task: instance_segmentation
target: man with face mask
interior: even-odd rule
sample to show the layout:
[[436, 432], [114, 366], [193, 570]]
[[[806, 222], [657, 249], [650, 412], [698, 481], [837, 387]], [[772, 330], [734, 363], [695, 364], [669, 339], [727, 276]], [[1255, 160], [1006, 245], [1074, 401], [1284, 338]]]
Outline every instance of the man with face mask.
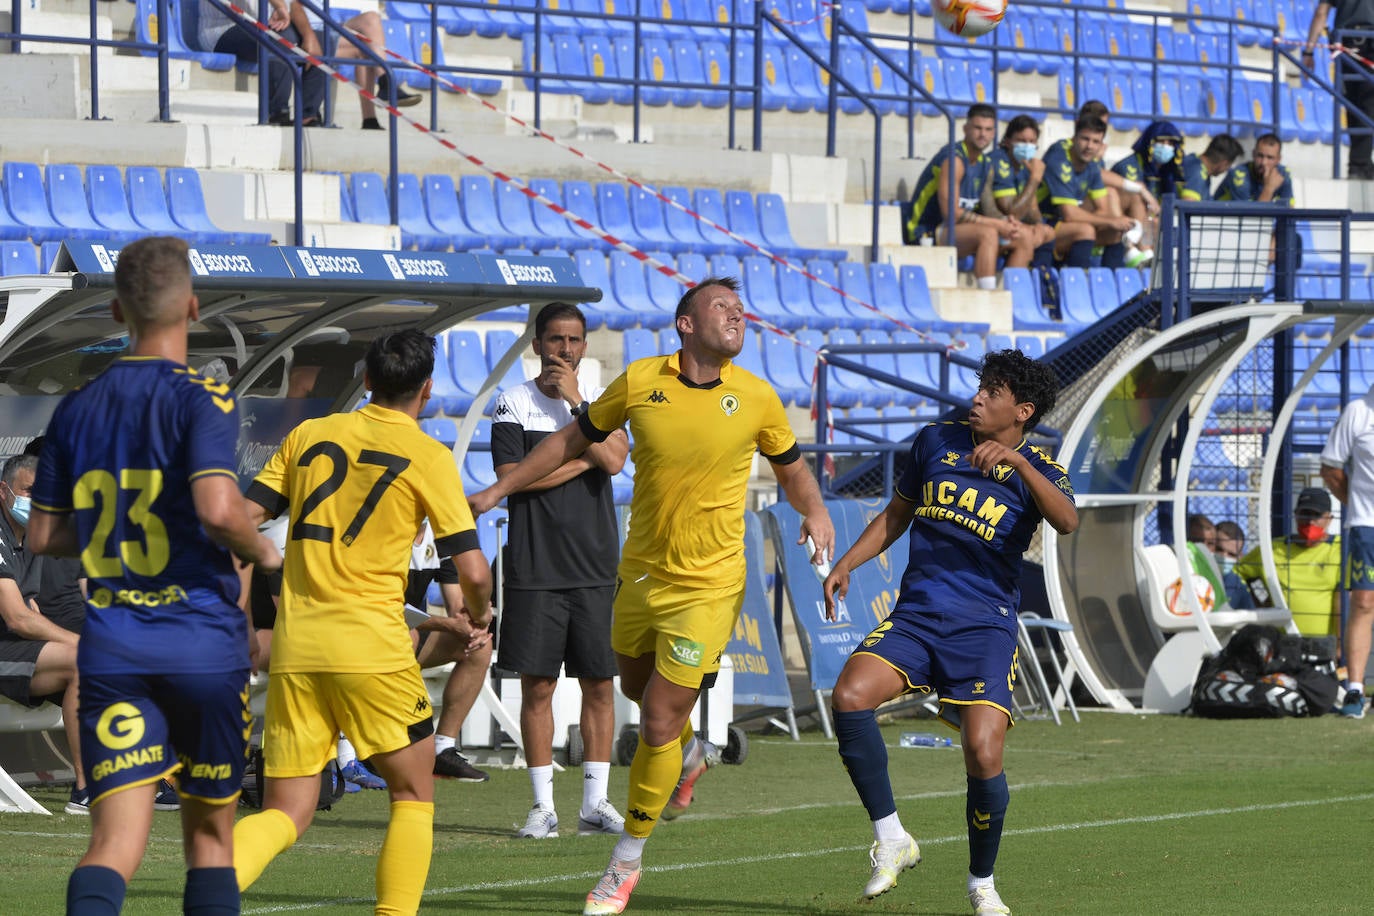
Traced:
[[[580, 722], [584, 743], [583, 797], [577, 832], [620, 834], [624, 821], [606, 796], [614, 732], [613, 681], [618, 668], [610, 644], [611, 614], [619, 555], [611, 478], [623, 468], [628, 451], [627, 435], [619, 430], [557, 469], [509, 496], [510, 525], [503, 584], [505, 601], [500, 630], [499, 666], [521, 674], [521, 729], [534, 803], [518, 836], [537, 840], [559, 836], [553, 796], [553, 695], [561, 672], [579, 679], [582, 693]], [[522, 385], [503, 391], [497, 400], [492, 427], [492, 459], [497, 478], [505, 477], [543, 438], [574, 421], [603, 390], [580, 382], [577, 371], [586, 351], [586, 322], [582, 311], [572, 304], [550, 303], [536, 315], [533, 351], [540, 360], [540, 375]]]
[[[1273, 553], [1279, 583], [1295, 624], [1304, 636], [1326, 636], [1337, 632], [1341, 548], [1339, 537], [1329, 537], [1327, 530], [1332, 520], [1331, 495], [1324, 488], [1310, 487], [1302, 490], [1297, 497], [1294, 512], [1295, 533], [1273, 543]], [[1248, 583], [1260, 606], [1269, 605], [1260, 551], [1256, 546], [1236, 564], [1235, 572]]]
[[31, 492], [39, 459], [29, 454], [9, 458], [0, 470], [0, 565], [0, 673], [0, 693], [21, 705], [35, 707], [47, 702], [62, 706], [64, 727], [77, 779], [65, 811], [70, 814], [89, 814], [89, 794], [80, 762], [77, 705], [76, 650], [80, 620], [65, 626], [41, 613], [37, 601], [41, 587], [41, 564], [48, 561], [25, 552], [22, 545], [29, 518]]
[[1215, 557], [1222, 574], [1228, 604], [1235, 610], [1254, 609], [1253, 598], [1244, 582], [1235, 572], [1236, 566], [1244, 551], [1245, 534], [1240, 525], [1233, 521], [1225, 520], [1215, 524]]

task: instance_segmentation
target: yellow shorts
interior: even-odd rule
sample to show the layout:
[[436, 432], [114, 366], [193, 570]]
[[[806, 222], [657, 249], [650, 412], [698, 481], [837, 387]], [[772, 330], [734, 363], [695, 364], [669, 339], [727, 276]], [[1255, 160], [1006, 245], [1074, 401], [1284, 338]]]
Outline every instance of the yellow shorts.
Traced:
[[744, 596], [743, 582], [716, 589], [672, 584], [642, 573], [633, 578], [635, 570], [623, 570], [617, 581], [611, 632], [612, 649], [621, 655], [639, 657], [651, 652], [656, 653], [655, 669], [664, 677], [675, 684], [691, 688], [701, 687], [703, 677], [719, 671], [721, 657], [740, 613]]
[[285, 778], [319, 774], [335, 755], [340, 731], [349, 738], [361, 759], [401, 749], [433, 734], [432, 707], [418, 665], [409, 669], [385, 674], [329, 672], [307, 673], [270, 673], [263, 739], [264, 775]]

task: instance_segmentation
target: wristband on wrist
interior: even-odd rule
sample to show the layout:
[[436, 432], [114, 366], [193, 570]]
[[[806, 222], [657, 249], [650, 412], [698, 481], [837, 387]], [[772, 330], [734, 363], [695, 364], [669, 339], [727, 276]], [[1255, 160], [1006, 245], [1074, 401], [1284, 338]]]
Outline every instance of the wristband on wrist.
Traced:
[[1124, 179], [1122, 187], [1124, 192], [1131, 193], [1138, 193], [1143, 189], [1143, 185], [1140, 182], [1129, 179]]

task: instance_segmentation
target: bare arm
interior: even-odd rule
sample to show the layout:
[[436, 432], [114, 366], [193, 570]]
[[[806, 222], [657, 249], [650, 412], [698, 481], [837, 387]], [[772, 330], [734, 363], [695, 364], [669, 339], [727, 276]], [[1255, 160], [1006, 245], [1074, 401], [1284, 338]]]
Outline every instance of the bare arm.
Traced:
[[26, 640], [55, 642], [60, 644], [77, 645], [78, 635], [61, 627], [42, 615], [32, 603], [25, 601], [14, 579], [0, 579], [0, 617], [11, 632]]
[[895, 494], [881, 514], [874, 518], [855, 542], [835, 564], [823, 584], [826, 613], [828, 619], [834, 620], [836, 600], [847, 596], [850, 576], [853, 571], [887, 549], [909, 527], [914, 516], [915, 504]]
[[629, 452], [628, 434], [622, 429], [616, 429], [604, 442], [591, 444], [584, 453], [583, 457], [590, 460], [594, 465], [609, 475], [613, 476], [622, 470]]
[[1034, 467], [1023, 453], [991, 440], [978, 443], [969, 457], [969, 463], [987, 475], [999, 464], [1007, 465], [1015, 469], [1026, 483], [1041, 514], [1059, 534], [1068, 535], [1078, 528], [1078, 512], [1069, 496]]
[[192, 483], [192, 495], [197, 515], [208, 536], [216, 543], [228, 548], [245, 561], [257, 565], [264, 571], [272, 571], [281, 567], [281, 557], [274, 544], [258, 532], [251, 507], [256, 505], [243, 497], [233, 479], [225, 475], [217, 474], [196, 479]]
[[78, 540], [74, 513], [51, 513], [34, 506], [25, 533], [25, 548], [34, 553], [46, 555], [75, 557], [80, 555], [80, 546]]
[[[484, 554], [477, 548], [454, 555], [452, 559], [459, 573], [461, 594], [463, 599], [460, 609], [465, 606], [466, 612], [474, 627], [482, 630], [490, 623], [492, 615], [491, 605], [492, 583], [490, 567]], [[450, 596], [445, 594], [445, 605], [451, 617], [453, 613]]]
[[1339, 502], [1346, 503], [1348, 495], [1348, 476], [1343, 468], [1330, 465], [1323, 464], [1321, 468], [1321, 476], [1324, 483]]
[[470, 496], [469, 501], [474, 516], [478, 516], [494, 507], [509, 494], [527, 489], [532, 484], [581, 455], [592, 442], [582, 434], [578, 423], [571, 423], [546, 437], [521, 461], [511, 468], [490, 487]]
[[819, 564], [833, 557], [835, 536], [834, 528], [818, 485], [805, 461], [798, 459], [787, 464], [773, 466], [774, 473], [790, 504], [803, 518], [798, 543], [803, 544], [809, 536], [816, 547], [811, 562]]
[[1062, 220], [1070, 222], [1085, 222], [1097, 228], [1113, 229], [1124, 232], [1130, 230], [1134, 221], [1127, 217], [1096, 213], [1074, 203], [1061, 203], [1059, 207]]
[[1013, 198], [1009, 201], [1005, 198], [997, 199], [998, 206], [1003, 212], [1027, 221], [1033, 221], [1039, 219], [1039, 208], [1037, 196], [1044, 172], [1044, 162], [1040, 159], [1034, 159], [1027, 163], [1028, 175], [1026, 186]]
[[1315, 8], [1309, 28], [1307, 40], [1302, 55], [1303, 59], [1312, 57], [1315, 48], [1322, 35], [1326, 30], [1328, 17], [1331, 7], [1330, 2], [1319, 2]]

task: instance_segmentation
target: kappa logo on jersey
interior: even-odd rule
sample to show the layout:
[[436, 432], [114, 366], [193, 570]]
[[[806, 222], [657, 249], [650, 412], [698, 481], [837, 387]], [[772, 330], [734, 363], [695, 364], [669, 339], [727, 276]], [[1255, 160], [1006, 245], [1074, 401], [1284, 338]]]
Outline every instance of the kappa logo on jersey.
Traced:
[[668, 398], [661, 389], [655, 389], [646, 397], [646, 402], [658, 404], [663, 404], [670, 403]]
[[418, 715], [426, 712], [430, 707], [430, 703], [426, 697], [421, 697], [416, 700], [413, 712]]
[[738, 397], [733, 394], [726, 394], [721, 398], [720, 403], [721, 409], [727, 416], [731, 416], [740, 409], [740, 402]]
[[953, 451], [947, 451], [945, 458], [941, 459], [941, 463], [953, 467], [957, 465], [962, 456], [959, 452]]

